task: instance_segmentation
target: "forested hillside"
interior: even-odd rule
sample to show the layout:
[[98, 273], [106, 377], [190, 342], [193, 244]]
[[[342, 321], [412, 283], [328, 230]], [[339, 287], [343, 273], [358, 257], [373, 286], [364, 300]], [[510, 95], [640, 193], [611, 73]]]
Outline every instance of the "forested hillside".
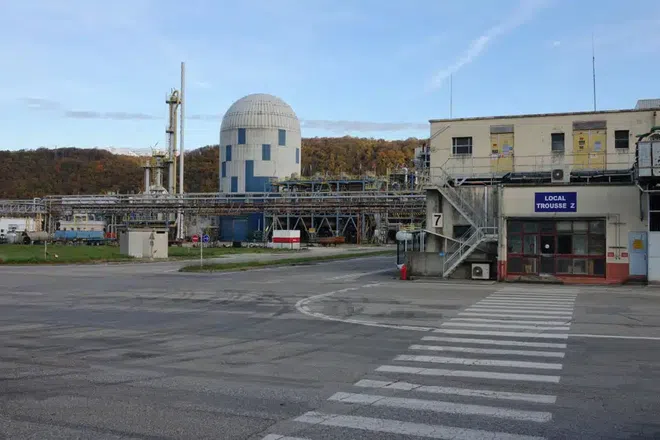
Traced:
[[[59, 194], [96, 194], [108, 192], [139, 192], [142, 186], [143, 174], [140, 158], [113, 154], [105, 150], [66, 148], [53, 150], [42, 148], [36, 150], [0, 151], [0, 198], [28, 198]], [[368, 173], [385, 174], [388, 170], [398, 166], [411, 165], [415, 147], [423, 145], [424, 140], [412, 139], [396, 141], [346, 137], [338, 138], [303, 138], [302, 155], [302, 175], [307, 176], [318, 174], [336, 175], [343, 173], [356, 175]], [[186, 153], [186, 192], [217, 192], [219, 161], [217, 146], [208, 146]]]

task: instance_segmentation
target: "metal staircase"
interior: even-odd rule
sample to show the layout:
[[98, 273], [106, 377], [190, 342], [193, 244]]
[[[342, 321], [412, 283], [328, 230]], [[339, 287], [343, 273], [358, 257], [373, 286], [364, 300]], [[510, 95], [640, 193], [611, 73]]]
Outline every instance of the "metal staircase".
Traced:
[[497, 241], [498, 237], [497, 232], [496, 219], [489, 219], [483, 206], [474, 206], [463, 197], [452, 184], [453, 178], [441, 167], [433, 170], [439, 172], [439, 175], [433, 175], [434, 186], [439, 190], [442, 195], [471, 225], [470, 229], [462, 236], [458, 240], [458, 245], [452, 252], [448, 252], [445, 258], [443, 266], [443, 277], [446, 278], [450, 276], [462, 262], [463, 262], [483, 243]]

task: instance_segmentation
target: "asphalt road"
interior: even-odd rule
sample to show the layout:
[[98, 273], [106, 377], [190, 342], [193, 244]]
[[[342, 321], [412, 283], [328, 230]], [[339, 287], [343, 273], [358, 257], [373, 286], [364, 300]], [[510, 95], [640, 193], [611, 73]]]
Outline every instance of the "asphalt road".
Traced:
[[181, 274], [164, 266], [116, 265], [81, 267], [0, 268], [0, 439], [243, 439], [247, 440], [408, 439], [660, 439], [660, 290], [641, 287], [618, 288], [538, 286], [507, 284], [406, 282], [396, 281], [392, 257], [376, 257], [303, 266], [217, 274]]

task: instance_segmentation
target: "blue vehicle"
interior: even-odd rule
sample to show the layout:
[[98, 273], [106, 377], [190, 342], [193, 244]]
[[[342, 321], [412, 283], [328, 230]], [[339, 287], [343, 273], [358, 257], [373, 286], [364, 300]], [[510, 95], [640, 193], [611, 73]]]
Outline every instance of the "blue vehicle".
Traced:
[[56, 230], [52, 239], [57, 242], [78, 243], [82, 243], [96, 245], [104, 244], [107, 240], [103, 231], [89, 231], [67, 230]]

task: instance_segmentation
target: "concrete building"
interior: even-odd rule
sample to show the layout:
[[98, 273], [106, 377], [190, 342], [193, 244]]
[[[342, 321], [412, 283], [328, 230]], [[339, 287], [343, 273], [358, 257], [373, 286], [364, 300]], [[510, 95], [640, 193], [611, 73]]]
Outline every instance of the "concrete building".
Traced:
[[240, 193], [269, 191], [272, 180], [301, 174], [301, 133], [299, 120], [291, 107], [279, 98], [266, 94], [252, 94], [239, 99], [228, 109], [222, 121], [220, 136], [220, 192]]
[[647, 278], [649, 194], [639, 188], [635, 172], [637, 141], [660, 125], [660, 105], [652, 105], [658, 100], [643, 100], [633, 109], [625, 110], [431, 120], [430, 159], [430, 183], [427, 188], [426, 250], [409, 256], [410, 271], [414, 274], [500, 279], [538, 278], [578, 282], [622, 282], [632, 278]]

